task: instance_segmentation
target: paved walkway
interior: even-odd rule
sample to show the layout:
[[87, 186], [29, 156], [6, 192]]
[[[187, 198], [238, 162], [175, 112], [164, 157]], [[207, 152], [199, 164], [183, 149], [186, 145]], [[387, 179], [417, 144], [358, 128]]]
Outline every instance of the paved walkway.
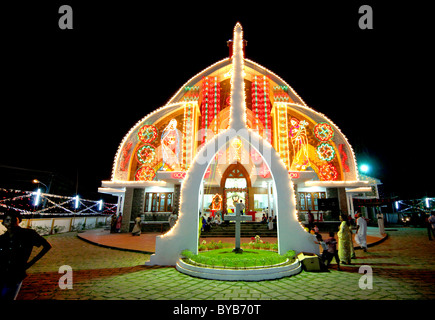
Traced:
[[[47, 255], [28, 270], [29, 275], [24, 281], [17, 300], [45, 299], [66, 300], [138, 300], [246, 300], [323, 300], [327, 299], [342, 300], [382, 300], [415, 299], [435, 299], [435, 241], [428, 241], [426, 229], [416, 228], [398, 228], [397, 231], [388, 231], [389, 237], [381, 243], [369, 248], [368, 252], [356, 251], [357, 256], [352, 265], [343, 266], [341, 271], [336, 271], [335, 264], [331, 267], [330, 272], [319, 273], [303, 272], [295, 276], [272, 281], [250, 282], [237, 281], [233, 282], [199, 279], [178, 272], [174, 267], [144, 266], [150, 255], [142, 253], [110, 249], [94, 245], [81, 240], [77, 237], [77, 233], [66, 233], [46, 237], [53, 247]], [[70, 265], [73, 270], [73, 289], [60, 289], [58, 284], [61, 276], [58, 272], [61, 265]], [[371, 266], [373, 273], [373, 289], [362, 290], [358, 285], [362, 275], [358, 272], [361, 265]]]
[[[155, 237], [164, 233], [154, 232], [143, 233], [139, 236], [133, 236], [129, 233], [112, 233], [108, 230], [100, 229], [94, 229], [78, 234], [78, 237], [84, 240], [97, 245], [110, 248], [123, 249], [129, 251], [147, 253], [155, 253]], [[385, 239], [384, 237], [378, 234], [378, 228], [373, 228], [369, 227], [368, 230], [367, 240], [368, 246], [374, 245]], [[228, 243], [235, 243], [235, 237], [227, 238], [217, 238], [208, 237], [206, 238], [200, 238], [200, 243], [204, 240], [208, 243], [212, 241], [216, 242], [220, 241]], [[264, 237], [266, 238], [260, 238], [265, 242], [274, 243], [278, 242], [276, 237]], [[241, 243], [249, 243], [252, 239], [241, 237]], [[321, 233], [324, 240], [330, 236], [326, 233]], [[353, 245], [357, 248], [357, 243]]]

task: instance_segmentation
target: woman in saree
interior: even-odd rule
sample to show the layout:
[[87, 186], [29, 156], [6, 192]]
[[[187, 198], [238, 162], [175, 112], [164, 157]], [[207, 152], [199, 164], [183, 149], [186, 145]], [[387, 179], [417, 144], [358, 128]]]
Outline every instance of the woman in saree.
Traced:
[[353, 244], [352, 241], [352, 235], [348, 223], [347, 215], [341, 213], [340, 218], [341, 223], [337, 234], [338, 238], [338, 255], [340, 260], [342, 264], [351, 264], [351, 257]]

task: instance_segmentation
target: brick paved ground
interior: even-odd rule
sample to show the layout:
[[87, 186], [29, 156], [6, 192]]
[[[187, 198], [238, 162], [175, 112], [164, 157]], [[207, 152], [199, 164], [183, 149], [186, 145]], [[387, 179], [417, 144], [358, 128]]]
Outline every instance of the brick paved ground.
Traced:
[[[102, 229], [94, 229], [78, 234], [78, 237], [91, 243], [100, 245], [105, 247], [125, 249], [131, 251], [136, 251], [150, 254], [155, 252], [155, 248], [156, 236], [163, 234], [159, 232], [142, 233], [140, 237], [134, 237], [129, 233], [110, 233], [110, 231]], [[370, 245], [379, 241], [383, 238], [378, 233], [378, 228], [374, 228], [368, 227], [367, 244]], [[208, 243], [212, 241], [217, 242], [221, 240], [227, 243], [235, 243], [235, 237], [228, 238], [208, 237], [207, 238], [201, 237], [200, 242], [204, 240]], [[262, 241], [272, 243], [277, 243], [277, 237], [261, 237]], [[241, 237], [241, 243], [249, 243], [252, 239], [249, 237]], [[324, 240], [330, 236], [326, 232], [321, 233]], [[357, 243], [353, 243], [356, 247]]]
[[[256, 300], [287, 300], [291, 299], [314, 300], [332, 299], [336, 300], [349, 299], [378, 300], [417, 299], [435, 299], [435, 241], [428, 241], [426, 229], [410, 228], [398, 228], [398, 231], [390, 231], [388, 240], [369, 249], [367, 253], [357, 249], [357, 258], [352, 266], [344, 266], [342, 271], [337, 271], [334, 266], [328, 273], [317, 273], [303, 272], [296, 276], [272, 281], [250, 282], [232, 282], [198, 279], [180, 273], [173, 267], [155, 267], [144, 266], [150, 255], [140, 253], [120, 251], [95, 246], [77, 238], [75, 232], [46, 237], [54, 247], [48, 254], [28, 271], [29, 275], [23, 283], [18, 299], [23, 300], [37, 299], [76, 300], [108, 300], [112, 299], [185, 300], [210, 300], [214, 299], [225, 300]], [[73, 270], [73, 290], [61, 290], [58, 285], [58, 281], [61, 276], [58, 272], [59, 266], [69, 264]], [[373, 270], [373, 289], [361, 290], [358, 285], [361, 276], [358, 272], [360, 265], [370, 265]]]

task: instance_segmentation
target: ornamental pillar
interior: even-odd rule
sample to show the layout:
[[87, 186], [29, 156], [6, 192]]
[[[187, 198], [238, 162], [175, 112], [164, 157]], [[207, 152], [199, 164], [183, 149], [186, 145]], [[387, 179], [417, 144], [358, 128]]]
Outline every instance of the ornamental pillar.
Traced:
[[121, 232], [129, 232], [131, 215], [132, 212], [133, 200], [134, 189], [132, 188], [126, 187], [125, 193], [124, 194], [123, 205], [121, 210], [120, 213], [122, 215]]
[[343, 187], [339, 187], [341, 188], [338, 188], [337, 187], [340, 212], [346, 214], [350, 214], [348, 203], [347, 195], [346, 194], [346, 189]]
[[179, 211], [180, 193], [181, 188], [181, 184], [176, 184], [174, 185], [173, 202], [173, 207], [178, 213]]

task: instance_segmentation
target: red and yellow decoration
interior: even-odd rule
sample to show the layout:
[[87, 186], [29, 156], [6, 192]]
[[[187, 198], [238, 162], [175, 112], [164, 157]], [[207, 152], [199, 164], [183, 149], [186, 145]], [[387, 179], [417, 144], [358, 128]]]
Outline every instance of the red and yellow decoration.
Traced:
[[252, 86], [251, 90], [252, 94], [252, 110], [255, 116], [255, 122], [253, 125], [254, 129], [259, 129], [259, 123], [261, 122], [265, 131], [266, 129], [266, 137], [271, 144], [271, 134], [270, 134], [272, 126], [271, 113], [271, 108], [269, 92], [269, 81], [268, 77], [264, 76], [259, 76], [255, 75], [252, 82]]
[[332, 128], [328, 123], [324, 122], [319, 122], [314, 128], [314, 133], [317, 139], [321, 141], [326, 141], [324, 142], [331, 140], [334, 135], [334, 132]]
[[337, 180], [338, 174], [337, 169], [332, 164], [328, 163], [323, 165], [322, 164], [319, 168], [319, 171], [320, 177], [319, 177], [321, 181], [333, 181]]
[[317, 147], [317, 153], [320, 160], [329, 161], [330, 161], [334, 158], [335, 154], [335, 150], [334, 150], [333, 146], [328, 143], [324, 142]]
[[145, 145], [141, 147], [140, 147], [137, 152], [136, 154], [138, 162], [139, 162], [142, 164], [149, 164], [153, 162], [156, 158], [156, 152], [153, 146], [149, 145]]
[[202, 92], [201, 115], [201, 129], [204, 129], [204, 134], [202, 138], [202, 143], [206, 142], [209, 139], [207, 130], [211, 130], [215, 134], [218, 132], [217, 123], [215, 120], [213, 127], [212, 122], [217, 116], [220, 111], [220, 91], [221, 93], [220, 82], [218, 81], [218, 77], [214, 77], [203, 77], [202, 82]]
[[147, 144], [152, 143], [158, 136], [158, 132], [156, 127], [152, 125], [144, 125], [139, 129], [138, 136], [139, 140]]
[[142, 167], [138, 169], [135, 175], [135, 181], [152, 181], [156, 175], [156, 174], [153, 168], [149, 166], [142, 166]]

